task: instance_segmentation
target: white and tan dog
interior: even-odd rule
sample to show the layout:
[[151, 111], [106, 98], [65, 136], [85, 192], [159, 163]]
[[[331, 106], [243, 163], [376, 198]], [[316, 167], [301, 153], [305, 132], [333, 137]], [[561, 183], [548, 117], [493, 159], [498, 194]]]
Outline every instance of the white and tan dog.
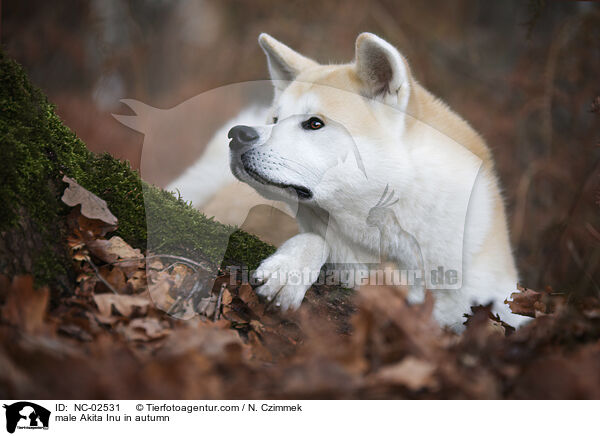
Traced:
[[[519, 325], [525, 319], [511, 313], [504, 301], [516, 287], [517, 274], [510, 246], [504, 206], [491, 154], [482, 138], [461, 118], [416, 82], [405, 58], [391, 45], [373, 34], [363, 33], [357, 38], [354, 62], [342, 65], [322, 65], [303, 56], [266, 34], [259, 36], [260, 45], [266, 53], [275, 95], [267, 123], [255, 120], [265, 116], [260, 110], [242, 114], [234, 127], [229, 130], [231, 171], [236, 178], [251, 186], [264, 197], [286, 203], [295, 211], [300, 232], [281, 245], [275, 254], [262, 263], [256, 275], [264, 281], [257, 291], [285, 310], [299, 307], [307, 290], [325, 263], [347, 269], [371, 268], [383, 258], [405, 269], [419, 271], [424, 279], [423, 286], [411, 286], [410, 300], [419, 302], [426, 286], [435, 296], [434, 316], [440, 324], [459, 330], [471, 305], [494, 302], [494, 311], [512, 325]], [[186, 196], [186, 185], [194, 185], [193, 175], [202, 167], [214, 169], [224, 164], [225, 152], [209, 145], [207, 154], [180, 179], [171, 184]], [[299, 272], [308, 273], [309, 279], [291, 281], [283, 279]], [[231, 182], [228, 174], [220, 182]]]

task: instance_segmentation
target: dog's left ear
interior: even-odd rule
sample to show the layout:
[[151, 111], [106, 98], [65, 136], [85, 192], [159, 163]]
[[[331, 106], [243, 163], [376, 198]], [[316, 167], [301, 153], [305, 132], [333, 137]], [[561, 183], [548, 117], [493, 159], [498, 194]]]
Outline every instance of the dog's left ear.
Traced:
[[263, 32], [259, 37], [259, 44], [267, 56], [269, 71], [275, 87], [281, 91], [304, 69], [318, 65], [316, 62], [298, 53], [269, 35]]
[[372, 33], [361, 33], [356, 40], [355, 59], [355, 66], [357, 75], [364, 85], [366, 96], [372, 98], [380, 98], [384, 101], [398, 105], [403, 111], [406, 107], [410, 93], [410, 72], [408, 64], [395, 47]]

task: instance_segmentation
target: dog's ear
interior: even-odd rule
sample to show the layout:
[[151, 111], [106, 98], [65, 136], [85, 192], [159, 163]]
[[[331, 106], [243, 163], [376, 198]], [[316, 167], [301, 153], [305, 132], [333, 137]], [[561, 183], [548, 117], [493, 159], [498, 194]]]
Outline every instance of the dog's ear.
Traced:
[[299, 73], [304, 69], [319, 65], [314, 61], [305, 57], [280, 42], [266, 33], [262, 33], [258, 40], [259, 44], [267, 56], [269, 71], [275, 87], [281, 90], [285, 88], [289, 82], [294, 80]]
[[372, 98], [381, 98], [385, 101], [396, 103], [404, 110], [410, 94], [410, 70], [406, 61], [396, 48], [376, 35], [369, 33], [361, 33], [356, 40], [355, 59], [356, 72], [364, 86], [365, 96]]

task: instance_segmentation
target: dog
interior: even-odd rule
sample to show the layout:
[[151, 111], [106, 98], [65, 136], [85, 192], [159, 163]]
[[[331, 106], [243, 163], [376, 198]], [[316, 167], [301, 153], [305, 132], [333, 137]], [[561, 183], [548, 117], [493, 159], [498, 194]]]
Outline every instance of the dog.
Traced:
[[[228, 129], [231, 176], [251, 187], [264, 198], [284, 203], [295, 215], [300, 232], [282, 243], [274, 254], [262, 262], [254, 275], [259, 284], [257, 292], [282, 310], [297, 309], [324, 265], [346, 271], [372, 271], [390, 263], [400, 270], [412, 272], [413, 280], [406, 286], [409, 301], [422, 301], [426, 289], [434, 294], [433, 316], [442, 325], [460, 331], [472, 305], [493, 303], [493, 311], [512, 326], [520, 326], [526, 318], [511, 313], [504, 300], [516, 289], [518, 275], [510, 245], [505, 208], [491, 152], [480, 135], [464, 120], [417, 82], [405, 57], [391, 44], [371, 33], [361, 33], [356, 40], [354, 61], [339, 65], [321, 65], [266, 34], [259, 35], [259, 43], [266, 56], [274, 92], [271, 108], [252, 111], [252, 116]], [[207, 157], [219, 155], [219, 161], [203, 159], [191, 168], [225, 165], [223, 147], [216, 152], [216, 143], [208, 146]], [[194, 185], [194, 170], [190, 169], [184, 176], [170, 186]]]

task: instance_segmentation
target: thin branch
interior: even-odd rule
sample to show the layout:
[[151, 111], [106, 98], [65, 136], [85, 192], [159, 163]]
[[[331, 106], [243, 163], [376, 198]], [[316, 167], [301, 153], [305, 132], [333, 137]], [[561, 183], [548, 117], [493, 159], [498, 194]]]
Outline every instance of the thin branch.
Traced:
[[214, 317], [214, 321], [216, 321], [220, 319], [220, 313], [222, 301], [222, 297], [226, 286], [224, 282], [221, 286], [217, 300], [216, 304]]
[[94, 270], [97, 276], [103, 284], [109, 288], [114, 294], [119, 295], [121, 295], [114, 288], [100, 273], [98, 268], [89, 257], [89, 256], [88, 255], [87, 260]]

